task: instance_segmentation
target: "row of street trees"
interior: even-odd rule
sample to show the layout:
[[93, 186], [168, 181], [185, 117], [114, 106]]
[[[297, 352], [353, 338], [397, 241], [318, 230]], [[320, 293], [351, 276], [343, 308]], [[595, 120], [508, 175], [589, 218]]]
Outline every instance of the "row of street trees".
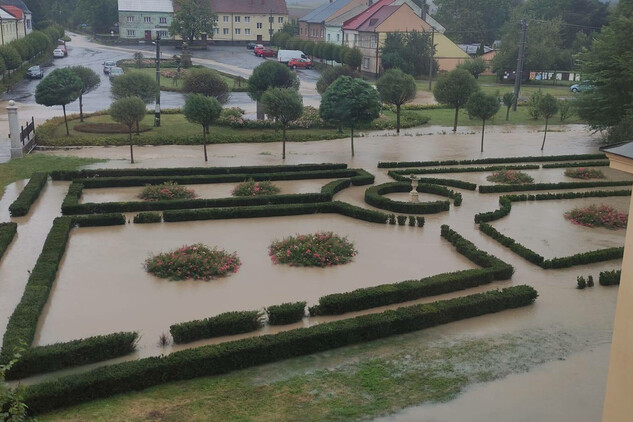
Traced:
[[34, 31], [25, 37], [7, 44], [0, 46], [0, 75], [4, 76], [5, 71], [12, 71], [21, 68], [22, 64], [40, 55], [40, 54], [49, 52], [53, 47], [57, 45], [57, 39], [64, 35], [64, 31], [62, 27], [56, 25], [52, 25], [41, 31]]
[[303, 40], [297, 36], [292, 36], [287, 32], [276, 32], [273, 37], [270, 43], [282, 49], [301, 50], [304, 54], [322, 59], [326, 61], [336, 62], [347, 65], [354, 69], [358, 69], [362, 63], [363, 55], [360, 49], [332, 43], [328, 42], [316, 42], [308, 40]]

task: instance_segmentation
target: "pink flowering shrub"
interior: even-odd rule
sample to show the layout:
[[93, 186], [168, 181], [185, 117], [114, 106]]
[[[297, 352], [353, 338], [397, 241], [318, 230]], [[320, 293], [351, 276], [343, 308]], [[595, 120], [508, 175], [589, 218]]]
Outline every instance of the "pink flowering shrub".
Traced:
[[601, 179], [605, 178], [605, 177], [602, 171], [597, 169], [592, 169], [586, 168], [580, 167], [582, 168], [570, 168], [565, 170], [565, 176], [573, 178], [589, 180], [587, 179]]
[[564, 218], [570, 221], [574, 224], [586, 227], [604, 227], [613, 230], [626, 228], [628, 218], [628, 214], [619, 212], [611, 207], [606, 205], [601, 205], [599, 206], [593, 205], [585, 208], [576, 208], [564, 214]]
[[318, 232], [314, 234], [292, 236], [279, 241], [274, 241], [269, 247], [269, 254], [274, 264], [287, 264], [291, 266], [312, 266], [325, 267], [349, 263], [357, 253], [352, 242], [349, 242], [346, 237], [341, 237], [331, 232]]
[[520, 171], [514, 170], [502, 170], [493, 173], [487, 177], [487, 180], [492, 182], [504, 184], [526, 184], [535, 182], [533, 178], [527, 174]]
[[177, 281], [190, 279], [207, 281], [218, 277], [222, 277], [232, 273], [236, 273], [241, 265], [241, 262], [236, 253], [228, 253], [223, 250], [219, 250], [216, 248], [211, 249], [203, 244], [193, 244], [195, 245], [184, 246], [175, 250], [150, 257], [145, 261], [144, 266], [146, 271], [159, 277]]
[[178, 200], [187, 199], [193, 199], [197, 196], [194, 191], [185, 187], [181, 186], [174, 182], [168, 182], [158, 185], [146, 185], [142, 192], [139, 194], [139, 198], [148, 201]]
[[252, 178], [247, 181], [239, 184], [233, 189], [232, 194], [234, 196], [251, 196], [270, 195], [274, 195], [280, 193], [280, 189], [271, 182], [269, 181], [255, 182]]

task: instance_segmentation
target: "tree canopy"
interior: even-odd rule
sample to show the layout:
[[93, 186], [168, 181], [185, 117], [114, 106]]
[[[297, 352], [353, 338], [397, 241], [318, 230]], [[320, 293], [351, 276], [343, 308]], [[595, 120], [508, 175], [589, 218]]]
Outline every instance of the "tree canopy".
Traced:
[[343, 75], [348, 76], [355, 78], [360, 77], [359, 73], [348, 65], [341, 65], [343, 66], [328, 67], [322, 72], [320, 77], [316, 84], [317, 90], [319, 94], [323, 94], [327, 89], [338, 77]]
[[81, 89], [79, 94], [80, 106], [80, 121], [83, 122], [83, 95], [97, 88], [100, 84], [101, 80], [99, 76], [92, 69], [82, 66], [75, 66], [70, 68], [73, 73], [81, 80]]
[[459, 67], [466, 70], [476, 78], [474, 79], [478, 79], [479, 75], [487, 70], [488, 64], [486, 61], [479, 57], [473, 58], [465, 61], [458, 66]]
[[220, 102], [214, 96], [207, 96], [200, 94], [190, 94], [187, 98], [182, 111], [186, 118], [189, 122], [198, 124], [202, 126], [203, 132], [204, 158], [208, 162], [206, 137], [210, 125], [220, 116], [222, 109]]
[[67, 135], [69, 134], [65, 108], [66, 105], [76, 100], [80, 94], [82, 87], [82, 81], [74, 73], [70, 68], [57, 68], [50, 73], [36, 86], [35, 97], [36, 103], [47, 106], [62, 105]]
[[455, 114], [453, 131], [455, 132], [457, 128], [458, 115], [460, 107], [464, 106], [472, 94], [480, 90], [474, 78], [468, 71], [458, 68], [440, 77], [435, 84], [433, 91], [435, 98], [438, 102], [449, 105], [455, 108]]
[[[425, 32], [411, 31], [413, 32], [398, 32], [388, 33], [383, 47], [381, 47], [382, 59], [382, 67], [387, 70], [395, 68], [414, 76], [428, 75], [429, 71], [429, 63], [430, 55], [435, 52], [435, 46], [431, 47], [431, 33]], [[438, 63], [434, 60], [433, 65], [433, 73], [437, 72], [438, 68]]]
[[184, 79], [182, 90], [187, 93], [201, 94], [210, 97], [214, 97], [222, 104], [226, 103], [230, 98], [230, 89], [228, 85], [219, 73], [213, 69], [205, 68], [193, 69], [188, 72]]
[[520, 5], [520, 0], [436, 0], [438, 10], [434, 18], [447, 29], [446, 35], [457, 43], [478, 43], [482, 42], [489, 44], [500, 38], [501, 29], [510, 16], [512, 10]]
[[361, 124], [370, 122], [379, 117], [381, 109], [381, 103], [378, 91], [367, 82], [359, 78], [352, 78], [348, 76], [341, 76], [333, 83], [330, 86], [323, 95], [319, 111], [322, 118], [327, 122], [337, 125], [343, 125], [351, 128], [351, 148], [352, 156], [354, 156], [354, 128]]
[[4, 45], [0, 47], [0, 55], [3, 59], [5, 63], [6, 68], [9, 70], [13, 70], [18, 68], [22, 63], [21, 57], [17, 50], [11, 45]]
[[302, 97], [298, 91], [294, 89], [284, 88], [270, 88], [262, 95], [261, 100], [264, 112], [275, 119], [283, 125], [283, 135], [282, 158], [285, 159], [286, 145], [286, 131], [289, 123], [301, 117], [303, 112], [303, 101]]
[[201, 37], [202, 34], [206, 34], [212, 39], [216, 16], [210, 9], [208, 0], [175, 0], [175, 3], [179, 6], [179, 10], [175, 14], [169, 29], [170, 33], [180, 35], [182, 39], [190, 42]]
[[291, 88], [295, 90], [299, 88], [299, 80], [294, 72], [291, 71], [287, 65], [274, 61], [266, 61], [255, 68], [252, 74], [248, 80], [248, 95], [254, 100], [259, 101], [264, 92], [269, 88]]
[[130, 97], [137, 97], [144, 101], [146, 104], [150, 104], [154, 102], [159, 89], [155, 79], [146, 74], [132, 71], [120, 76], [113, 78], [111, 84], [111, 94], [114, 100]]
[[119, 99], [112, 103], [109, 110], [109, 114], [113, 120], [122, 124], [128, 127], [130, 147], [130, 151], [131, 163], [134, 163], [132, 135], [132, 126], [141, 120], [142, 120], [146, 113], [146, 106], [144, 101], [138, 97], [126, 97]]
[[541, 114], [545, 119], [545, 127], [543, 141], [541, 149], [543, 151], [545, 143], [548, 127], [548, 122], [550, 118], [554, 116], [558, 112], [559, 108], [557, 99], [553, 95], [548, 93], [543, 96], [540, 100], [538, 106], [539, 110]]
[[407, 102], [411, 101], [416, 97], [417, 89], [416, 83], [414, 78], [398, 69], [390, 69], [381, 77], [377, 81], [376, 86], [384, 103], [396, 105], [397, 121], [396, 129], [398, 134], [400, 131], [400, 120], [401, 106]]
[[497, 96], [485, 94], [481, 92], [475, 92], [468, 100], [466, 104], [466, 108], [470, 116], [473, 117], [482, 119], [481, 153], [484, 149], [484, 144], [485, 124], [487, 120], [495, 116], [500, 109], [500, 105]]

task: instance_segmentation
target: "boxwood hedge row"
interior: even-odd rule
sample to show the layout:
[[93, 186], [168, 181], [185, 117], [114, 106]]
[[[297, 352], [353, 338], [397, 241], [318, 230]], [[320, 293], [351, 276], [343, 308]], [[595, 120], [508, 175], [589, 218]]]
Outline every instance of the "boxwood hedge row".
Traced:
[[545, 260], [544, 257], [517, 242], [513, 239], [502, 234], [489, 224], [483, 223], [478, 227], [481, 231], [492, 238], [522, 257], [531, 262], [537, 265], [542, 266]]
[[623, 257], [624, 249], [623, 247], [614, 247], [612, 248], [600, 249], [582, 253], [579, 253], [571, 256], [556, 258], [545, 260], [542, 264], [542, 268], [547, 269], [555, 269], [566, 268], [579, 265], [583, 265], [610, 260], [620, 259]]
[[146, 358], [96, 369], [89, 372], [65, 377], [52, 381], [26, 387], [24, 399], [33, 414], [43, 413], [59, 408], [117, 394], [140, 390], [157, 384], [225, 373], [235, 370], [332, 349], [418, 330], [463, 319], [520, 307], [532, 304], [538, 295], [534, 289], [528, 286], [517, 286], [433, 303], [410, 306], [373, 314], [286, 331], [273, 335], [260, 336], [180, 351], [166, 356]]
[[633, 184], [631, 181], [605, 181], [601, 182], [571, 182], [549, 183], [540, 183], [517, 185], [479, 185], [479, 193], [492, 193], [507, 192], [524, 191], [547, 190], [573, 189], [580, 188], [604, 187], [613, 186], [629, 186]]
[[579, 162], [563, 163], [559, 163], [543, 164], [542, 167], [543, 169], [560, 168], [587, 167], [594, 167], [609, 166], [610, 164], [609, 160], [601, 160], [599, 161]]
[[107, 335], [97, 336], [61, 343], [31, 348], [24, 351], [20, 358], [6, 374], [6, 379], [11, 380], [71, 367], [84, 365], [122, 356], [134, 352], [139, 333], [133, 332], [120, 332]]
[[[392, 182], [370, 187], [365, 192], [365, 202], [370, 205], [383, 209], [395, 212], [403, 213], [422, 214], [437, 213], [450, 210], [450, 201], [445, 201], [420, 202], [416, 203], [399, 201], [392, 200], [383, 196], [390, 193], [401, 192], [409, 192], [411, 189], [411, 184], [403, 182]], [[423, 193], [429, 193], [447, 197], [454, 199], [456, 205], [461, 205], [462, 198], [460, 194], [439, 185], [423, 184], [418, 184], [417, 191]]]
[[262, 315], [260, 311], [235, 311], [223, 313], [213, 317], [204, 319], [175, 324], [170, 326], [170, 332], [175, 343], [180, 344], [208, 338], [244, 333], [254, 331], [259, 329], [263, 326]]
[[28, 214], [31, 206], [38, 198], [42, 190], [47, 182], [48, 174], [39, 172], [32, 175], [29, 181], [18, 197], [9, 207], [10, 214], [14, 217], [24, 216]]
[[162, 221], [162, 217], [160, 213], [152, 212], [142, 212], [134, 216], [133, 223], [137, 224], [158, 223]]
[[305, 314], [306, 301], [299, 301], [301, 302], [288, 303], [284, 303], [280, 305], [274, 305], [266, 308], [266, 312], [268, 316], [268, 323], [271, 325], [284, 325], [294, 323], [302, 320]]
[[268, 173], [296, 172], [346, 169], [348, 164], [332, 164], [325, 163], [319, 164], [280, 165], [272, 166], [249, 166], [227, 167], [195, 167], [167, 168], [117, 169], [91, 169], [68, 171], [63, 170], [50, 172], [53, 180], [63, 180], [70, 181], [82, 178], [115, 177], [148, 176], [176, 176], [199, 175], [216, 175], [239, 174], [241, 175], [253, 173], [261, 174]]
[[600, 272], [599, 277], [599, 284], [605, 286], [615, 285], [619, 285], [621, 276], [621, 270], [614, 270], [610, 271], [606, 271]]
[[[435, 185], [448, 186], [473, 191], [477, 190], [477, 185], [473, 183], [453, 179], [431, 178], [423, 178], [418, 178], [419, 183], [433, 184]], [[389, 171], [388, 175], [397, 181], [411, 183], [411, 179], [407, 176], [399, 173], [395, 171]]]
[[415, 167], [430, 167], [444, 165], [462, 165], [485, 164], [496, 164], [509, 163], [532, 162], [561, 161], [588, 160], [606, 159], [606, 154], [578, 154], [576, 155], [541, 156], [508, 157], [490, 158], [467, 160], [422, 161], [398, 162], [378, 162], [378, 168], [392, 168]]
[[499, 165], [497, 166], [473, 167], [450, 167], [428, 168], [416, 168], [394, 171], [395, 174], [399, 174], [405, 176], [412, 174], [430, 174], [453, 173], [483, 172], [505, 170], [526, 170], [539, 169], [541, 165]]
[[11, 222], [5, 223], [0, 223], [0, 260], [1, 260], [6, 250], [11, 243], [17, 232], [17, 223]]

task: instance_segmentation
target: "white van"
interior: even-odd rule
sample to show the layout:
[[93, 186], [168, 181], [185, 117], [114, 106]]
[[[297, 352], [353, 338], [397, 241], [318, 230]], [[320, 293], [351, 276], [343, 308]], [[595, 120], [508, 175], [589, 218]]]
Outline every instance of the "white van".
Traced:
[[305, 54], [301, 51], [299, 50], [279, 50], [277, 54], [277, 57], [278, 61], [286, 64], [292, 59], [305, 59], [307, 58]]

